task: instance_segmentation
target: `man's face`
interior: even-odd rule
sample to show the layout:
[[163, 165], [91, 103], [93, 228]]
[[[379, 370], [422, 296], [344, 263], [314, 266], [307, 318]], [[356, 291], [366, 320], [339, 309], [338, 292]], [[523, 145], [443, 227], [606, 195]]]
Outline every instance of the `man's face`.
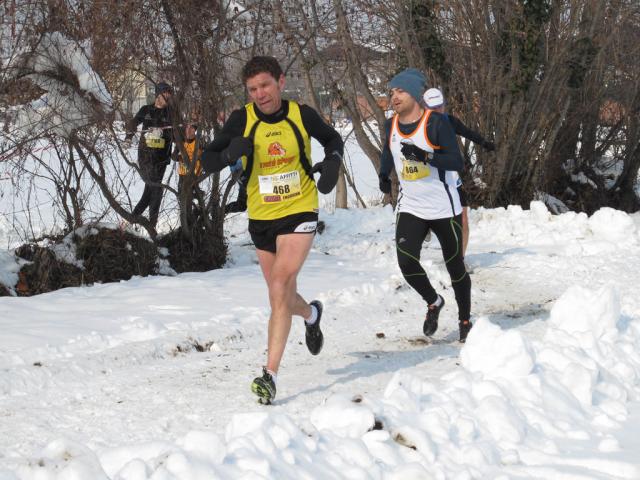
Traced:
[[250, 98], [256, 105], [261, 112], [268, 115], [277, 112], [281, 106], [281, 94], [285, 85], [285, 79], [283, 74], [277, 81], [271, 74], [266, 72], [262, 72], [246, 80], [246, 87]]
[[185, 131], [185, 136], [186, 140], [192, 140], [195, 138], [196, 134], [196, 130], [194, 126], [190, 124], [186, 126]]
[[399, 88], [392, 88], [390, 92], [391, 101], [392, 107], [395, 112], [400, 115], [410, 112], [414, 108], [417, 103], [415, 99], [407, 92]]

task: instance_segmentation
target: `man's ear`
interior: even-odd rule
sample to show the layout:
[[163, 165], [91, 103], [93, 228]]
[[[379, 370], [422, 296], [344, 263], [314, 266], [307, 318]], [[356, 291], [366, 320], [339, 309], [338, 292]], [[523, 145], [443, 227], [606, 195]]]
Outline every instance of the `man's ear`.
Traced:
[[278, 83], [279, 89], [281, 92], [283, 91], [286, 83], [286, 80], [284, 74], [281, 74], [279, 80], [278, 78]]

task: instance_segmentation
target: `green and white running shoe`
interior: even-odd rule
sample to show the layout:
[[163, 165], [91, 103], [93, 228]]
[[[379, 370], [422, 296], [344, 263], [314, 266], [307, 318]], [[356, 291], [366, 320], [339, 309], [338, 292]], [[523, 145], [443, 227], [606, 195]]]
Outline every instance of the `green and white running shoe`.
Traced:
[[276, 386], [271, 374], [268, 373], [266, 367], [263, 367], [263, 372], [262, 376], [256, 377], [251, 384], [251, 391], [258, 396], [258, 400], [261, 404], [268, 405], [272, 403], [276, 396]]

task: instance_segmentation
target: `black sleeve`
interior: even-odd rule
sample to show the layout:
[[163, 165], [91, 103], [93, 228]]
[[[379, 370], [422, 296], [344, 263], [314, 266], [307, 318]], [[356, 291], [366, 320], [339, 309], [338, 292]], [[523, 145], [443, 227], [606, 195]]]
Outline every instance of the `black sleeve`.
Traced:
[[341, 163], [344, 151], [344, 143], [339, 133], [332, 127], [325, 122], [316, 110], [307, 105], [301, 104], [300, 109], [303, 125], [310, 136], [318, 140], [324, 148], [326, 160], [332, 158]]
[[383, 139], [384, 140], [384, 144], [381, 156], [381, 164], [380, 168], [379, 177], [388, 178], [392, 171], [394, 167], [393, 157], [389, 145], [389, 139], [391, 128], [393, 118], [390, 118], [385, 121], [384, 127], [385, 135]]
[[463, 159], [458, 146], [456, 135], [450, 122], [441, 113], [433, 112], [429, 118], [427, 126], [427, 135], [430, 143], [441, 148], [436, 149], [430, 162], [435, 167], [443, 170], [454, 171], [462, 171], [464, 164]]
[[247, 194], [247, 189], [246, 185], [242, 182], [240, 182], [239, 185], [239, 189], [237, 199], [237, 201], [241, 202], [245, 204], [246, 204], [248, 195]]
[[147, 105], [143, 105], [139, 110], [135, 116], [127, 122], [126, 127], [126, 134], [125, 139], [129, 140], [133, 137], [136, 131], [139, 124], [142, 123], [146, 113]]
[[201, 159], [201, 165], [206, 173], [219, 172], [228, 165], [221, 159], [221, 152], [228, 146], [232, 139], [239, 136], [243, 136], [247, 120], [246, 109], [242, 108], [232, 112], [228, 119], [223, 126], [220, 132], [216, 134], [212, 142], [205, 146]]
[[482, 145], [485, 143], [485, 139], [477, 132], [468, 128], [461, 120], [454, 116], [449, 114], [448, 117], [452, 126], [456, 134], [468, 139], [477, 144]]

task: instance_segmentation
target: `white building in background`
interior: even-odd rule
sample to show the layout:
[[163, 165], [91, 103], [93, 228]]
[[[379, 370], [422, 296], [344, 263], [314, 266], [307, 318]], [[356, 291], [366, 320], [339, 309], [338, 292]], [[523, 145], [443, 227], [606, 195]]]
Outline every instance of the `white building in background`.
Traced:
[[124, 74], [119, 84], [118, 92], [121, 99], [121, 110], [126, 118], [124, 120], [135, 115], [142, 106], [153, 101], [154, 86], [147, 77], [136, 71], [128, 70]]

